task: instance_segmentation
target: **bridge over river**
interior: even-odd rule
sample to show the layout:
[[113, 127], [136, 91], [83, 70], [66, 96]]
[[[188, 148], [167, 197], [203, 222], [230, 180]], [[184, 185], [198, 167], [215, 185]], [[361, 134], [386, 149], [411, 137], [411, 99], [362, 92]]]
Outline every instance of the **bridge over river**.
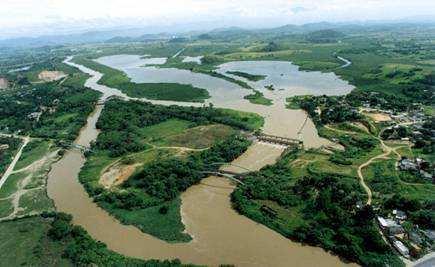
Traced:
[[303, 146], [303, 141], [301, 140], [290, 138], [273, 135], [261, 133], [255, 135], [256, 139], [263, 142], [281, 145], [288, 147], [296, 147], [302, 149], [303, 149], [304, 145]]

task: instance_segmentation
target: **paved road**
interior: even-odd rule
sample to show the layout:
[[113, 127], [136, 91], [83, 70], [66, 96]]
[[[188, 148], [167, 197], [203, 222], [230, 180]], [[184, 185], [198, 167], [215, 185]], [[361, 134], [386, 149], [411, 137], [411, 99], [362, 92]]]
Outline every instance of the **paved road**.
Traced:
[[435, 265], [435, 252], [432, 252], [424, 256], [418, 260], [414, 262], [409, 261], [405, 261], [407, 267], [434, 267]]
[[344, 68], [349, 67], [352, 63], [352, 62], [342, 57], [338, 56], [337, 57], [338, 59], [344, 62], [344, 65], [340, 66], [340, 68]]
[[435, 265], [435, 257], [433, 257], [431, 258], [426, 260], [415, 265], [413, 266], [416, 267], [434, 267]]
[[25, 146], [29, 143], [30, 139], [29, 137], [23, 137], [23, 143], [19, 150], [15, 156], [13, 160], [3, 175], [0, 180], [0, 190], [6, 181], [14, 169], [16, 164], [21, 156], [23, 150]]

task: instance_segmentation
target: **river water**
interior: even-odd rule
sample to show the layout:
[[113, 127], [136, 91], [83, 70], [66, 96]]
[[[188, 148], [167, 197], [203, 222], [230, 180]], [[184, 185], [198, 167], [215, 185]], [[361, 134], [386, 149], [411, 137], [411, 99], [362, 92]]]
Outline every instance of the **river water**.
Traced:
[[[287, 239], [266, 227], [238, 214], [231, 208], [230, 195], [235, 186], [227, 179], [209, 176], [199, 184], [191, 187], [181, 195], [182, 204], [181, 209], [182, 219], [188, 233], [194, 238], [188, 243], [170, 244], [144, 233], [132, 226], [123, 225], [95, 204], [78, 181], [78, 173], [86, 160], [80, 152], [72, 150], [66, 153], [62, 159], [53, 165], [48, 178], [48, 195], [54, 200], [57, 210], [72, 214], [74, 223], [83, 226], [92, 237], [107, 244], [108, 248], [125, 255], [145, 259], [169, 259], [178, 258], [185, 263], [203, 264], [215, 266], [225, 263], [240, 266], [341, 266], [346, 265], [335, 256], [331, 255], [320, 248], [300, 245]], [[266, 116], [265, 131], [272, 134], [288, 136], [295, 136], [297, 130], [291, 129], [301, 125], [306, 115], [299, 110], [289, 114], [283, 105], [276, 105], [268, 107], [253, 105], [243, 100], [237, 100], [233, 103], [239, 103], [238, 109], [257, 112]], [[273, 164], [282, 153], [283, 147], [259, 143], [254, 143], [245, 153], [232, 163], [251, 170], [257, 170], [268, 164]], [[98, 105], [96, 109], [89, 117], [88, 121], [75, 142], [84, 146], [89, 146], [90, 142], [97, 138], [98, 132], [95, 126], [103, 107]], [[115, 95], [131, 99], [117, 90], [96, 84], [102, 74], [68, 62], [68, 64], [78, 67], [83, 71], [91, 75], [85, 86], [103, 92], [103, 99]], [[306, 127], [302, 133], [305, 142], [314, 147], [323, 144], [313, 126]], [[161, 104], [173, 104], [166, 101], [152, 101]], [[231, 170], [243, 172], [237, 168]], [[177, 103], [185, 105], [190, 103]], [[301, 115], [302, 119], [296, 117]]]
[[[293, 110], [285, 108], [286, 102], [286, 97], [305, 94], [322, 95], [341, 95], [349, 93], [354, 87], [347, 82], [342, 80], [333, 73], [310, 72], [300, 71], [298, 67], [289, 62], [275, 61], [243, 61], [231, 62], [220, 65], [217, 72], [230, 76], [225, 71], [241, 71], [256, 74], [267, 75], [266, 79], [258, 82], [246, 81], [254, 88], [262, 92], [268, 98], [273, 100], [273, 106], [268, 106], [253, 104], [242, 98], [253, 92], [231, 82], [204, 74], [173, 68], [161, 68], [146, 65], [159, 65], [164, 64], [164, 60], [160, 58], [156, 64], [156, 59], [143, 57], [135, 55], [116, 55], [103, 57], [95, 60], [100, 63], [125, 72], [132, 82], [141, 83], [158, 83], [162, 82], [188, 84], [208, 90], [211, 97], [205, 104], [212, 103], [217, 107], [228, 108], [244, 111], [257, 113], [265, 118], [265, 124], [263, 128], [264, 133], [303, 140], [306, 148], [315, 148], [324, 145], [332, 145], [329, 141], [318, 136], [317, 131], [313, 123], [302, 110]], [[272, 84], [277, 89], [273, 91], [265, 89], [263, 86]], [[180, 105], [195, 105], [194, 103], [176, 102], [170, 102]], [[165, 104], [169, 101], [150, 101], [157, 104]], [[102, 85], [97, 85], [99, 89]], [[239, 79], [244, 79], [234, 76]]]

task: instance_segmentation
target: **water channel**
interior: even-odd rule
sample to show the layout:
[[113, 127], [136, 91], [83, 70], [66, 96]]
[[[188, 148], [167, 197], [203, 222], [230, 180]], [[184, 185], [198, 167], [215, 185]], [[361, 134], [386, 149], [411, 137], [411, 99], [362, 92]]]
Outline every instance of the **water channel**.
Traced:
[[[215, 266], [226, 263], [241, 266], [340, 266], [346, 265], [336, 257], [319, 248], [299, 244], [291, 241], [264, 226], [236, 213], [231, 207], [230, 195], [235, 187], [229, 180], [216, 177], [208, 177], [182, 194], [181, 215], [187, 231], [194, 239], [188, 243], [171, 244], [144, 233], [132, 226], [123, 225], [95, 204], [78, 181], [78, 174], [85, 161], [84, 157], [79, 151], [71, 150], [66, 153], [62, 159], [53, 165], [48, 177], [48, 195], [54, 200], [57, 210], [73, 215], [73, 222], [84, 227], [92, 237], [107, 244], [108, 248], [125, 255], [145, 259], [168, 259], [179, 258], [182, 262]], [[242, 99], [227, 99], [229, 103], [215, 101], [212, 94], [211, 102], [218, 106], [233, 108], [245, 111], [257, 112], [265, 117], [264, 131], [271, 134], [295, 137], [297, 128], [306, 118], [305, 112], [285, 109], [284, 104], [278, 102], [269, 107], [254, 105]], [[234, 161], [235, 164], [255, 171], [268, 164], [273, 164], [283, 151], [284, 147], [258, 143], [254, 143], [243, 155]], [[128, 99], [132, 99], [115, 89], [97, 84], [102, 74], [72, 63], [67, 59], [67, 64], [77, 67], [82, 71], [91, 75], [85, 85], [91, 88], [103, 92], [103, 99], [115, 95]], [[95, 111], [90, 115], [86, 125], [75, 142], [86, 147], [97, 138], [98, 132], [95, 125], [104, 106], [97, 106]], [[302, 133], [304, 142], [310, 147], [317, 147], [326, 142], [317, 136], [313, 123], [309, 122]], [[160, 104], [174, 104], [169, 101], [151, 101]], [[246, 89], [234, 88], [236, 90], [248, 91]], [[176, 103], [182, 105], [190, 105], [190, 103]]]

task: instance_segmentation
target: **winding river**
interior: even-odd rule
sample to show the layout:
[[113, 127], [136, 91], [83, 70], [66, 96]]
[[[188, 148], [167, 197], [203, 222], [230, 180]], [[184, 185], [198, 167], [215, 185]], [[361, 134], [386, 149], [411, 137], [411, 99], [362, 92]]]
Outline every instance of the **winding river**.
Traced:
[[[347, 265], [336, 257], [317, 247], [305, 246], [291, 241], [264, 226], [236, 213], [231, 207], [230, 195], [235, 187], [228, 180], [216, 177], [208, 177], [182, 194], [181, 215], [187, 231], [194, 239], [188, 243], [171, 244], [144, 233], [132, 226], [123, 225], [95, 204], [78, 181], [78, 174], [85, 161], [83, 156], [79, 151], [69, 150], [62, 159], [53, 165], [48, 177], [48, 194], [54, 201], [58, 211], [72, 214], [74, 223], [83, 226], [92, 237], [107, 244], [108, 248], [125, 255], [145, 259], [168, 259], [179, 258], [181, 262], [217, 266], [221, 264], [233, 264], [240, 266], [339, 266]], [[297, 130], [306, 118], [305, 112], [286, 109], [279, 95], [274, 99], [274, 105], [269, 107], [254, 105], [240, 98], [224, 100], [221, 96], [214, 98], [212, 93], [211, 102], [220, 107], [234, 108], [239, 110], [256, 112], [265, 117], [264, 132], [289, 137], [297, 137]], [[242, 156], [235, 160], [235, 164], [253, 170], [257, 170], [268, 164], [273, 164], [282, 153], [283, 147], [259, 143], [254, 143]], [[102, 75], [83, 66], [72, 63], [69, 58], [65, 62], [92, 76], [86, 81], [86, 86], [103, 93], [102, 100], [114, 95], [133, 100], [118, 90], [97, 84]], [[89, 117], [86, 125], [75, 142], [86, 147], [99, 135], [95, 126], [103, 107], [99, 105]], [[327, 142], [319, 137], [312, 122], [309, 120], [301, 135], [306, 147], [317, 147]], [[193, 104], [165, 101], [150, 101], [159, 104], [193, 105]], [[242, 94], [250, 92], [245, 89]], [[235, 93], [239, 94], [238, 87]]]

